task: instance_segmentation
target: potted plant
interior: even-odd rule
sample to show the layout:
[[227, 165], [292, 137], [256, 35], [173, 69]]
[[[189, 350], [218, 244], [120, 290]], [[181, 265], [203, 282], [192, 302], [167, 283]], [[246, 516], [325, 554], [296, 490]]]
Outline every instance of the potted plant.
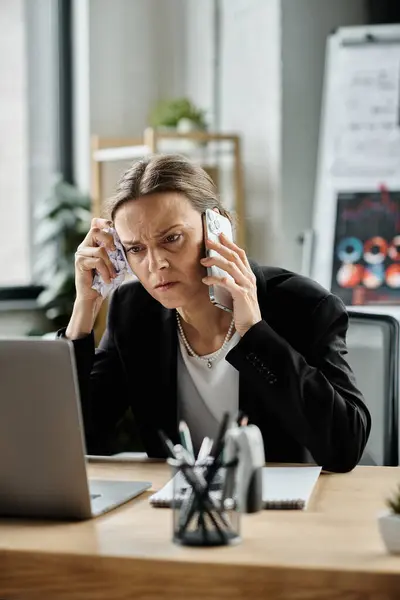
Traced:
[[75, 296], [75, 254], [77, 247], [82, 241], [89, 230], [91, 221], [90, 200], [88, 196], [82, 193], [74, 186], [58, 178], [54, 184], [48, 196], [39, 206], [36, 215], [38, 225], [35, 234], [35, 245], [37, 249], [37, 259], [34, 266], [36, 280], [43, 284], [44, 289], [37, 298], [37, 302], [45, 311], [47, 317], [55, 330], [66, 325], [71, 315]]
[[380, 532], [388, 551], [393, 554], [400, 554], [400, 484], [397, 489], [390, 498], [386, 502], [389, 509], [386, 513], [380, 515], [378, 520]]
[[[150, 124], [155, 128], [162, 131], [175, 131], [181, 133], [189, 133], [195, 131], [207, 131], [207, 124], [205, 116], [205, 111], [197, 107], [187, 98], [177, 98], [170, 100], [164, 100], [157, 104], [150, 115]], [[160, 140], [160, 151], [181, 152], [189, 151], [199, 146], [198, 142], [191, 140]]]
[[182, 125], [182, 120], [185, 129], [188, 125], [197, 130], [206, 130], [207, 126], [205, 118], [205, 111], [198, 108], [187, 98], [178, 98], [170, 100], [164, 100], [157, 104], [150, 116], [150, 123], [153, 127], [158, 128], [179, 129]]

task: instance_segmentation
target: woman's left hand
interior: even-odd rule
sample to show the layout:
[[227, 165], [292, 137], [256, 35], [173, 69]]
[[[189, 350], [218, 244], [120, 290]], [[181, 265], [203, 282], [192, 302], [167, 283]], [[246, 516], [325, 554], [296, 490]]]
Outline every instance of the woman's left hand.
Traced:
[[217, 252], [218, 256], [201, 259], [202, 265], [206, 267], [217, 266], [231, 275], [233, 279], [226, 277], [218, 277], [206, 276], [202, 281], [207, 285], [219, 285], [225, 288], [231, 293], [233, 300], [233, 314], [236, 330], [242, 336], [255, 324], [262, 320], [260, 309], [258, 304], [256, 278], [249, 264], [245, 251], [232, 242], [221, 233], [218, 244], [210, 240], [206, 241], [207, 247]]

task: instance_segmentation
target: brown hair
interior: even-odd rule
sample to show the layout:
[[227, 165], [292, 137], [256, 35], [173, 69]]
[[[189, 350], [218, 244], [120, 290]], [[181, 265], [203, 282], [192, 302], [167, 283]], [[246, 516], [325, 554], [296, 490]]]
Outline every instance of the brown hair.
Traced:
[[207, 208], [218, 208], [221, 214], [232, 220], [229, 212], [223, 207], [218, 195], [215, 185], [210, 176], [198, 165], [179, 155], [154, 155], [141, 161], [134, 163], [122, 176], [118, 183], [115, 195], [108, 200], [106, 204], [107, 217], [113, 220], [118, 209], [126, 202], [156, 193], [171, 192], [181, 193], [190, 201], [194, 209], [202, 214]]

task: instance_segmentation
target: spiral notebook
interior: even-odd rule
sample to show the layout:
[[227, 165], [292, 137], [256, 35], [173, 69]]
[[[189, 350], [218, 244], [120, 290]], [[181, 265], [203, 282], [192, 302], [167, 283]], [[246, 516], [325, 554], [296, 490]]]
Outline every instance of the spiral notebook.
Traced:
[[[316, 483], [321, 471], [321, 467], [316, 466], [306, 467], [301, 466], [297, 467], [263, 467], [263, 503], [265, 509], [296, 509], [301, 510], [306, 509]], [[175, 482], [172, 478], [164, 487], [149, 498], [150, 504], [155, 507], [171, 507]], [[180, 496], [177, 500], [182, 500], [189, 489], [182, 474], [178, 473], [174, 478], [179, 478], [176, 483], [180, 491]]]

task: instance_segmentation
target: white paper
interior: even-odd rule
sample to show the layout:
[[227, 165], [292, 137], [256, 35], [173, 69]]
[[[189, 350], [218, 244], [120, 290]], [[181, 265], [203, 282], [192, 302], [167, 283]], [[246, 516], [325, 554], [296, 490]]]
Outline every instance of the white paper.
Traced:
[[398, 46], [385, 46], [381, 48], [374, 47], [342, 48], [336, 69], [334, 84], [337, 109], [331, 117], [333, 122], [334, 142], [331, 172], [333, 176], [348, 177], [369, 175], [387, 177], [400, 171], [400, 127], [399, 123], [400, 99], [400, 51]]
[[267, 467], [263, 469], [263, 502], [269, 502], [292, 501], [301, 500], [305, 502], [306, 508], [321, 471], [321, 467], [316, 466], [310, 467]]
[[[262, 497], [265, 504], [273, 503], [294, 502], [300, 501], [304, 502], [304, 508], [306, 508], [310, 499], [313, 490], [321, 471], [321, 467], [317, 466], [301, 466], [297, 467], [263, 467], [263, 488]], [[170, 479], [164, 487], [149, 498], [150, 504], [160, 502], [166, 505], [172, 502], [174, 489], [174, 479]], [[188, 486], [182, 474], [178, 473], [175, 477], [177, 478], [176, 483], [177, 490], [181, 485], [181, 493], [184, 494]]]

